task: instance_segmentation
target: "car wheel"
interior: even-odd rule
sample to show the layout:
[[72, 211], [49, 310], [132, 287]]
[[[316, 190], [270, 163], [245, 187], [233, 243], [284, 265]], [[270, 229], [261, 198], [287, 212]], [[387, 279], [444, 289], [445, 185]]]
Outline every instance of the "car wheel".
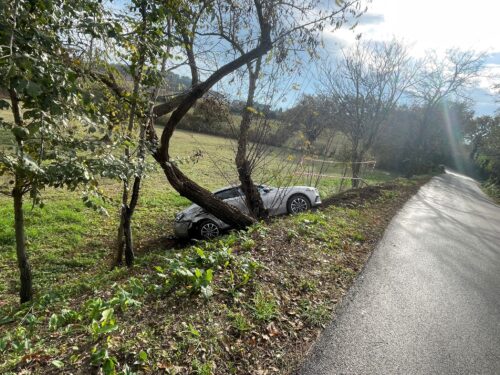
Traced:
[[287, 210], [289, 214], [295, 214], [306, 211], [309, 209], [311, 205], [309, 200], [305, 195], [301, 194], [296, 194], [289, 198], [287, 202]]
[[220, 235], [220, 229], [218, 225], [214, 222], [211, 220], [203, 220], [198, 224], [197, 228], [197, 232], [198, 236], [202, 239], [210, 239], [216, 237]]

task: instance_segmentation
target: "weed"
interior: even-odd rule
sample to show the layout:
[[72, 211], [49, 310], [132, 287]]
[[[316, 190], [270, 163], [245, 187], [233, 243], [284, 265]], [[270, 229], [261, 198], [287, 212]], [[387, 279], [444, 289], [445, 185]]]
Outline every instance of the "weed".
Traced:
[[382, 197], [385, 199], [394, 199], [398, 197], [399, 195], [400, 194], [396, 191], [392, 190], [382, 190]]
[[363, 242], [366, 238], [363, 234], [357, 231], [355, 231], [351, 234], [351, 238], [355, 241]]
[[13, 332], [9, 332], [4, 336], [0, 338], [0, 352], [5, 352], [7, 349], [18, 355], [23, 353], [31, 348], [31, 342], [28, 336], [27, 329], [19, 325]]
[[198, 360], [197, 359], [193, 360], [191, 364], [192, 368], [192, 372], [193, 374], [202, 375], [211, 375], [213, 374], [214, 366], [212, 362], [208, 362], [202, 363]]
[[336, 276], [336, 277], [340, 277], [345, 279], [350, 280], [356, 275], [355, 271], [350, 268], [345, 267], [339, 264], [333, 264], [330, 268], [330, 272]]
[[313, 326], [322, 326], [329, 321], [330, 317], [330, 313], [327, 307], [323, 304], [313, 304], [306, 300], [302, 300], [300, 304], [301, 310], [301, 316], [304, 321]]
[[257, 223], [256, 223], [249, 228], [248, 228], [247, 232], [250, 236], [253, 233], [257, 233], [257, 235], [261, 238], [265, 238], [268, 233], [269, 229], [267, 225], [263, 222], [261, 221]]
[[245, 239], [241, 244], [241, 249], [245, 251], [249, 251], [253, 249], [255, 246], [255, 242], [253, 239], [249, 238], [247, 239]]
[[299, 238], [299, 234], [296, 230], [292, 229], [288, 228], [290, 229], [287, 229], [287, 239], [289, 242], [296, 238]]
[[300, 280], [299, 287], [302, 292], [313, 292], [317, 290], [317, 285], [315, 281], [310, 279], [304, 279], [304, 278]]
[[257, 320], [266, 322], [271, 320], [278, 315], [278, 305], [274, 296], [270, 293], [265, 293], [259, 289], [254, 295], [252, 301], [253, 303], [252, 308], [254, 316]]
[[99, 337], [114, 331], [118, 329], [118, 328], [114, 314], [114, 308], [108, 308], [102, 311], [101, 316], [99, 320], [93, 320], [90, 326], [90, 332], [92, 336], [94, 341], [98, 339]]
[[69, 309], [62, 309], [60, 314], [52, 314], [49, 320], [49, 329], [54, 331], [61, 327], [65, 326], [71, 323], [75, 323], [81, 321], [83, 317], [81, 314], [76, 311]]
[[108, 349], [109, 341], [109, 337], [103, 347], [97, 345], [93, 347], [91, 354], [91, 364], [97, 367], [101, 368], [104, 375], [111, 375], [116, 374], [116, 368], [118, 364], [116, 357], [110, 355]]
[[231, 326], [240, 334], [251, 330], [253, 327], [251, 323], [242, 313], [238, 312], [233, 312], [229, 311], [228, 316], [231, 322]]

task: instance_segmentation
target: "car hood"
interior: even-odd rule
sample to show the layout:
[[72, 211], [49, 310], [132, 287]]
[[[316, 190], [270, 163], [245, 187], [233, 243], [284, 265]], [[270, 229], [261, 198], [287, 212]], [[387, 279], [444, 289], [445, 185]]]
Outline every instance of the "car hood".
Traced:
[[191, 218], [204, 211], [203, 210], [200, 206], [197, 205], [197, 204], [193, 204], [191, 205], [185, 209], [177, 213], [176, 217], [182, 214], [184, 217], [185, 218], [191, 217], [189, 218]]

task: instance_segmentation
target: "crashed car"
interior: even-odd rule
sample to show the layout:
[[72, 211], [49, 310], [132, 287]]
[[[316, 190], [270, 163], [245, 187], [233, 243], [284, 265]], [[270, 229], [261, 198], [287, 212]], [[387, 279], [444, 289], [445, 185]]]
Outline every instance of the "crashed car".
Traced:
[[[258, 185], [257, 187], [263, 201], [265, 208], [268, 209], [270, 217], [285, 214], [294, 214], [299, 213], [320, 205], [321, 201], [319, 193], [317, 189], [313, 187], [304, 186], [282, 187], [278, 188], [265, 185]], [[205, 239], [216, 237], [224, 230], [229, 229], [231, 226], [212, 215], [196, 204], [193, 204], [176, 215], [174, 227], [176, 237], [181, 238], [195, 237]], [[243, 212], [248, 213], [249, 211], [246, 205], [244, 194], [239, 186], [229, 186], [213, 192], [215, 196], [227, 203], [234, 206]]]

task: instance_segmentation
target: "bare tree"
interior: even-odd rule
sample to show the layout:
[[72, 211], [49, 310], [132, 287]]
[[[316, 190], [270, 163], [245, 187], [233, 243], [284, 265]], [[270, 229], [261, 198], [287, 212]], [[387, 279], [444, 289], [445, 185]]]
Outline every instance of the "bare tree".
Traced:
[[484, 54], [473, 51], [464, 51], [457, 49], [451, 49], [442, 57], [438, 57], [435, 52], [430, 52], [424, 60], [415, 83], [409, 91], [417, 106], [421, 109], [417, 127], [407, 141], [407, 147], [410, 157], [404, 161], [409, 164], [407, 170], [409, 175], [426, 170], [429, 166], [426, 160], [426, 148], [431, 140], [428, 135], [432, 121], [433, 113], [443, 101], [453, 99], [466, 99], [466, 89], [481, 75], [484, 59]]
[[158, 106], [155, 112], [157, 117], [173, 111], [163, 131], [161, 138], [157, 140], [154, 131], [149, 132], [152, 143], [156, 145], [153, 152], [154, 157], [161, 166], [170, 183], [179, 193], [212, 213], [222, 220], [229, 223], [238, 228], [244, 227], [252, 223], [254, 219], [244, 214], [213, 196], [210, 192], [200, 186], [183, 174], [177, 166], [170, 162], [169, 147], [171, 138], [176, 126], [187, 112], [212, 86], [225, 77], [238, 69], [259, 58], [286, 41], [309, 41], [313, 44], [318, 31], [322, 30], [327, 22], [338, 26], [342, 25], [348, 16], [356, 16], [360, 14], [360, 2], [356, 0], [348, 1], [341, 1], [333, 9], [311, 12], [319, 3], [315, 1], [294, 1], [290, 3], [274, 2], [263, 2], [255, 0], [239, 7], [234, 5], [226, 4], [224, 10], [229, 13], [235, 10], [247, 9], [246, 13], [239, 13], [238, 18], [247, 17], [246, 25], [259, 25], [258, 34], [252, 39], [253, 43], [247, 43], [242, 54], [232, 59], [208, 76], [204, 81], [192, 86], [186, 93]]
[[331, 106], [336, 109], [335, 116], [341, 130], [346, 134], [350, 141], [350, 155], [352, 167], [352, 187], [359, 187], [361, 162], [373, 144], [380, 130], [382, 124], [390, 114], [405, 91], [413, 84], [416, 71], [408, 54], [407, 48], [397, 40], [392, 41], [379, 43], [358, 41], [352, 50], [342, 52], [341, 57], [333, 64], [324, 65], [321, 69], [322, 73], [322, 90], [324, 94], [331, 102]]

